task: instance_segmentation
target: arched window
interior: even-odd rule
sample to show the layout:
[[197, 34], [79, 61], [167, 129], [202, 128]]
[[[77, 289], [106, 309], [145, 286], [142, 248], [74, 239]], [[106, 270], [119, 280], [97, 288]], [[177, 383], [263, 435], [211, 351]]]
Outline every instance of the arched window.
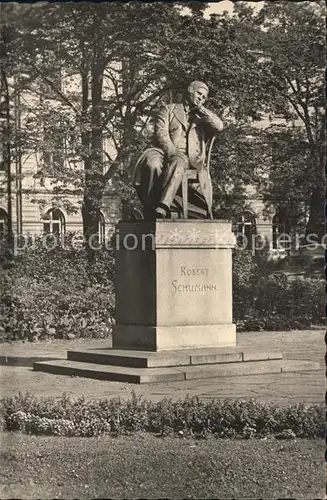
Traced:
[[59, 235], [63, 234], [65, 231], [65, 218], [61, 210], [57, 208], [55, 208], [47, 211], [43, 219], [43, 229], [44, 233]]
[[237, 242], [239, 246], [243, 247], [247, 250], [252, 250], [253, 244], [254, 244], [253, 237], [256, 233], [256, 223], [254, 214], [246, 210], [243, 215], [238, 218], [237, 223]]
[[0, 237], [2, 237], [7, 234], [8, 226], [8, 218], [7, 214], [5, 210], [0, 208]]
[[98, 230], [99, 238], [99, 242], [100, 244], [104, 244], [105, 242], [105, 220], [104, 216], [102, 212], [100, 212], [99, 226]]
[[272, 220], [272, 246], [274, 250], [286, 250], [291, 248], [291, 244], [290, 227], [289, 223], [286, 217], [281, 217], [279, 213], [276, 213]]

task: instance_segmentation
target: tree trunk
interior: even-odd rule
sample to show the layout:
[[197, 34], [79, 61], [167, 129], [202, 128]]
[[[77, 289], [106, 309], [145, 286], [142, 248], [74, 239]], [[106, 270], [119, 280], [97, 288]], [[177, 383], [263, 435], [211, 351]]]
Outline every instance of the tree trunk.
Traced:
[[[313, 235], [317, 235], [317, 237], [312, 237], [320, 242], [325, 232], [325, 194], [324, 185], [317, 185], [312, 191], [309, 204], [309, 218], [306, 229], [306, 238], [309, 234]], [[323, 177], [321, 180], [322, 184], [323, 184]]]
[[306, 229], [306, 238], [309, 234], [316, 235], [320, 243], [325, 233], [325, 193], [324, 180], [325, 158], [324, 144], [320, 144], [312, 150], [312, 160], [318, 167], [318, 171], [316, 177], [317, 178], [316, 183], [313, 187], [310, 198], [309, 205], [309, 218]]
[[[88, 138], [87, 142], [89, 149], [89, 156], [84, 160], [85, 174], [85, 185], [82, 211], [83, 221], [83, 230], [87, 245], [88, 250], [93, 254], [92, 249], [98, 248], [98, 243], [100, 212], [105, 182], [102, 169], [102, 137], [101, 114], [102, 83], [103, 77], [103, 69], [95, 62], [91, 69], [92, 84], [91, 115], [91, 133], [88, 133]], [[86, 87], [83, 91], [83, 97], [86, 92]]]
[[[101, 209], [104, 185], [103, 175], [93, 171], [93, 167], [90, 170], [85, 172], [85, 185], [82, 211], [83, 219], [83, 226], [84, 236], [89, 246], [97, 246], [97, 237], [99, 233], [100, 210]], [[91, 159], [92, 167], [94, 162]]]

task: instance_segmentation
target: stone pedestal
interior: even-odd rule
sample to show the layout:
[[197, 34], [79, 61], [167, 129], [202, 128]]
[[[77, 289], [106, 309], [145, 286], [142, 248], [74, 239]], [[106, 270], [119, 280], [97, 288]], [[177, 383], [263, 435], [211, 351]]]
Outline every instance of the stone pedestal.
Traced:
[[153, 351], [174, 350], [192, 348], [236, 346], [236, 330], [232, 320], [232, 248], [235, 242], [230, 223], [224, 220], [197, 220], [158, 221], [122, 222], [116, 226], [115, 244], [116, 248], [116, 323], [113, 335], [113, 348]]

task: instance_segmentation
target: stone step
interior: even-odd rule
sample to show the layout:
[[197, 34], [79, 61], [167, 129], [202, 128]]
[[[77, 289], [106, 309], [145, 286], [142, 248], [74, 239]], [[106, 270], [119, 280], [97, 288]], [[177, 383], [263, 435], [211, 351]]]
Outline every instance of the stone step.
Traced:
[[308, 361], [288, 360], [249, 361], [242, 363], [239, 362], [233, 363], [172, 367], [148, 368], [140, 368], [120, 366], [114, 366], [66, 360], [57, 360], [34, 363], [34, 370], [49, 373], [83, 377], [103, 380], [136, 383], [154, 383], [195, 379], [262, 374], [290, 372], [297, 372], [317, 370], [321, 367], [318, 363]]
[[304, 371], [318, 370], [320, 366], [318, 363], [294, 360], [270, 360], [268, 361], [250, 361], [245, 363], [212, 365], [192, 366], [183, 367], [186, 380], [218, 377], [237, 376], [256, 375], [274, 373], [278, 373]]
[[108, 348], [109, 349], [75, 350], [69, 350], [67, 353], [67, 360], [108, 365], [141, 368], [172, 367], [194, 365], [200, 365], [243, 362], [272, 360], [282, 359], [282, 353], [279, 351], [265, 351], [257, 349], [244, 348], [240, 347], [228, 347], [224, 348], [211, 348], [178, 350], [159, 352], [140, 351]]
[[52, 361], [46, 362], [34, 363], [34, 370], [55, 374], [74, 376], [103, 380], [112, 381], [134, 383], [138, 384], [143, 383], [177, 381], [185, 380], [184, 373], [175, 368], [141, 368], [118, 366], [114, 366], [91, 363], [80, 362], [68, 360], [63, 360], [59, 362]]
[[313, 362], [309, 360], [292, 360], [291, 364], [289, 361], [282, 363], [282, 373], [294, 372], [309, 371], [319, 370], [320, 368], [320, 363], [318, 362]]

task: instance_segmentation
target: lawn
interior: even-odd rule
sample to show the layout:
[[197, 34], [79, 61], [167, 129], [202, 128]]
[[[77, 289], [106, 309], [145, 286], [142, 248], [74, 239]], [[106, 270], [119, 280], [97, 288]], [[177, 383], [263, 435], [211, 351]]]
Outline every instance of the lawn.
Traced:
[[91, 438], [74, 438], [30, 436], [17, 433], [3, 433], [1, 437], [1, 498], [77, 498], [81, 499], [104, 498], [166, 498], [273, 499], [282, 498], [311, 499], [324, 498], [324, 472], [323, 467], [324, 441], [300, 439], [290, 441], [264, 440], [231, 440], [213, 439], [197, 441], [192, 439], [166, 437], [162, 438], [140, 434], [131, 436]]

